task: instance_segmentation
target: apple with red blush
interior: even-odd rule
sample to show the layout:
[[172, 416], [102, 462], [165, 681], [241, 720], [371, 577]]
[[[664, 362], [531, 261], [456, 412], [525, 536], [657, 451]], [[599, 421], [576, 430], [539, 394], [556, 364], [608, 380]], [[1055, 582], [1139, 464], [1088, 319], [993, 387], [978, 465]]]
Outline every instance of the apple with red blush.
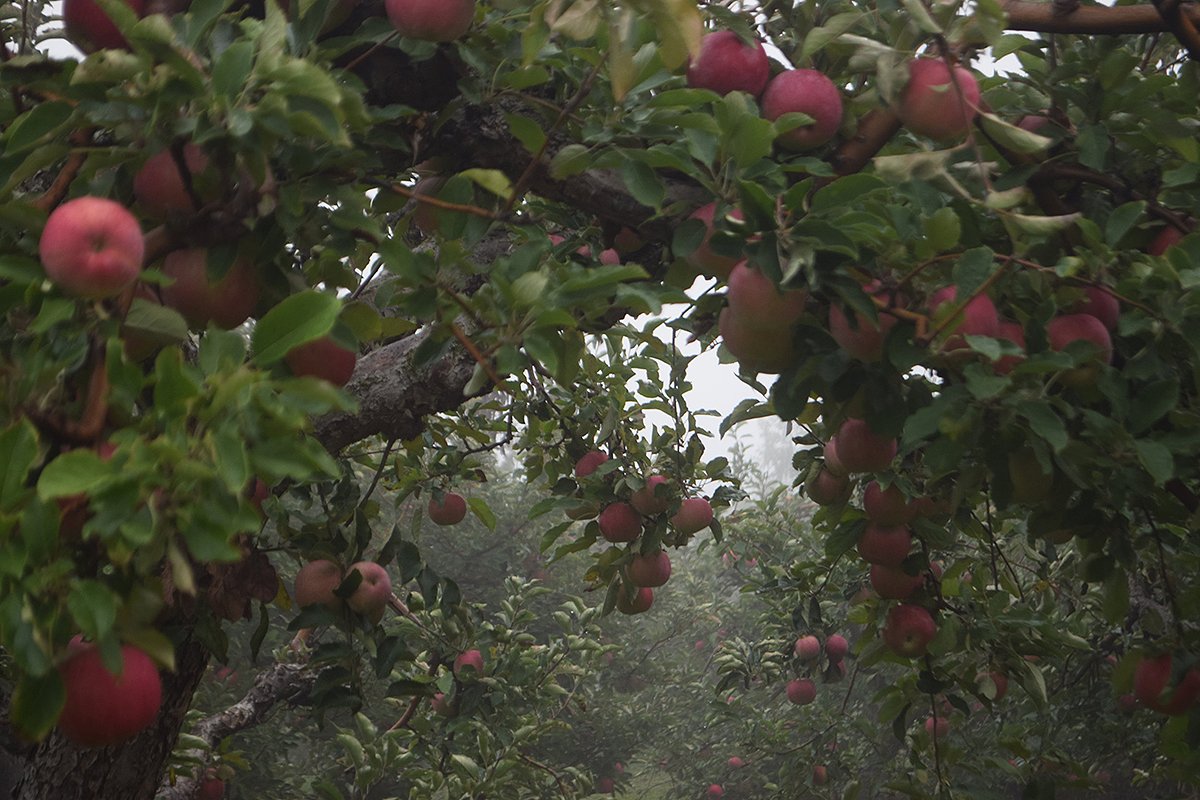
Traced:
[[84, 196], [63, 203], [49, 215], [39, 240], [39, 256], [48, 278], [66, 294], [89, 299], [100, 299], [115, 296], [133, 284], [140, 275], [145, 252], [143, 236], [138, 220], [121, 204], [105, 198]]
[[343, 345], [330, 336], [324, 336], [294, 347], [285, 355], [284, 361], [295, 377], [314, 377], [343, 388], [350, 380], [357, 365], [358, 351]]
[[822, 73], [811, 69], [792, 69], [776, 75], [767, 86], [762, 97], [762, 114], [765, 119], [773, 121], [788, 113], [803, 113], [813, 119], [812, 123], [794, 128], [778, 135], [775, 142], [785, 150], [800, 152], [814, 149], [827, 143], [835, 136], [841, 125], [843, 110], [841, 94], [832, 81]]
[[770, 74], [769, 60], [762, 43], [756, 40], [748, 42], [730, 29], [710, 33], [703, 37], [698, 55], [688, 66], [686, 79], [689, 87], [707, 89], [721, 95], [736, 91], [743, 91], [755, 96], [759, 95], [767, 84]]

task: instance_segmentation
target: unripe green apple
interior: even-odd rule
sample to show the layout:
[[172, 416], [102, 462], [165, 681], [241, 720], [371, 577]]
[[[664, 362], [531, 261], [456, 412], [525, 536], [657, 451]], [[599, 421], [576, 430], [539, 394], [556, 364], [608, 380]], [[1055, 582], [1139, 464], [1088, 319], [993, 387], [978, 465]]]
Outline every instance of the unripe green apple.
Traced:
[[144, 257], [144, 241], [139, 222], [125, 207], [114, 201], [98, 197], [85, 196], [63, 203], [50, 214], [39, 239], [39, 255], [48, 278], [69, 295], [93, 299], [112, 297], [133, 284], [140, 274]]

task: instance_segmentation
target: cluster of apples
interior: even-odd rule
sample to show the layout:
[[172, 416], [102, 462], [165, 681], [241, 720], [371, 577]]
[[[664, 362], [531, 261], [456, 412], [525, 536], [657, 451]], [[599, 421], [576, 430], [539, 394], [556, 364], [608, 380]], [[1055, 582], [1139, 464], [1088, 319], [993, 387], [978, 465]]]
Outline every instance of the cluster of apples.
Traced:
[[[457, 681], [462, 682], [472, 681], [483, 677], [485, 670], [485, 662], [482, 652], [477, 649], [469, 649], [459, 654], [454, 660], [452, 671]], [[436, 692], [431, 699], [431, 708], [437, 714], [444, 717], [453, 717], [457, 715], [455, 697], [447, 697], [444, 692]]]
[[1169, 716], [1178, 716], [1186, 714], [1194, 708], [1200, 700], [1200, 670], [1193, 666], [1187, 667], [1172, 685], [1172, 678], [1177, 671], [1174, 658], [1169, 652], [1155, 656], [1142, 657], [1136, 666], [1133, 679], [1133, 698], [1144, 707]]
[[[832, 634], [826, 640], [823, 647], [828, 663], [826, 674], [826, 680], [840, 680], [846, 674], [845, 658], [849, 649], [848, 641], [840, 634]], [[816, 683], [810, 678], [803, 677], [793, 679], [786, 684], [785, 691], [789, 702], [796, 705], [808, 705], [815, 700], [817, 694]], [[820, 657], [823, 645], [817, 636], [810, 634], [798, 638], [793, 647], [793, 654], [798, 661], [810, 668]]]
[[[606, 505], [597, 516], [598, 529], [605, 540], [618, 544], [636, 542], [651, 518], [667, 513], [675, 505], [668, 477], [652, 473], [646, 478], [644, 486], [633, 493], [628, 500], [617, 500]], [[660, 547], [647, 552], [631, 548], [624, 572], [623, 586], [618, 596], [617, 607], [622, 613], [635, 614], [647, 611], [653, 603], [654, 589], [665, 584], [671, 575], [671, 561], [665, 550]], [[711, 504], [701, 496], [681, 499], [676, 510], [667, 520], [680, 537], [689, 537], [709, 526], [714, 518]], [[574, 474], [577, 479], [586, 479], [610, 459], [603, 451], [591, 450], [575, 462]]]
[[[357, 562], [344, 571], [338, 563], [325, 559], [318, 559], [306, 563], [297, 573], [294, 586], [294, 601], [302, 608], [320, 604], [339, 614], [345, 606], [375, 623], [381, 620], [392, 594], [391, 579], [386, 569], [380, 564], [369, 561]], [[357, 587], [345, 600], [336, 593], [338, 589], [352, 572], [357, 572], [361, 578]]]

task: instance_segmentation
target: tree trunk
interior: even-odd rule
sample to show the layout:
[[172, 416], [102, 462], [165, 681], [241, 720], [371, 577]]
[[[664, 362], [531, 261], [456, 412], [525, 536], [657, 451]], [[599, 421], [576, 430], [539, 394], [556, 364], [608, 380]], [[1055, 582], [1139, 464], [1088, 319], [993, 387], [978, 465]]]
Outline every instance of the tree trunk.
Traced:
[[153, 800], [195, 692], [208, 664], [208, 652], [194, 637], [190, 636], [176, 651], [176, 672], [163, 674], [163, 701], [159, 716], [154, 724], [126, 743], [104, 748], [77, 748], [55, 732], [34, 749], [24, 765], [22, 777], [12, 795], [15, 800]]

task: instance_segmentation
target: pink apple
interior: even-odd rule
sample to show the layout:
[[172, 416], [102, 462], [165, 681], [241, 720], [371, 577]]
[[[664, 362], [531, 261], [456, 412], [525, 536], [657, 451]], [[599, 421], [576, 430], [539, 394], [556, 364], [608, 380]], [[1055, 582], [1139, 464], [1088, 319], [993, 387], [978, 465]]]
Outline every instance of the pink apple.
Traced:
[[642, 515], [649, 516], [665, 512], [671, 505], [670, 492], [665, 488], [660, 492], [657, 487], [662, 486], [666, 487], [668, 480], [665, 476], [655, 474], [647, 477], [644, 487], [634, 492], [630, 501], [633, 507]]
[[824, 446], [822, 454], [825, 468], [831, 473], [836, 476], [849, 476], [849, 471], [842, 462], [837, 453], [836, 435], [830, 437]]
[[828, 774], [827, 767], [823, 765], [814, 765], [812, 771], [812, 778], [814, 785], [821, 786], [826, 785], [828, 781]]
[[1174, 716], [1185, 714], [1192, 709], [1200, 698], [1200, 671], [1195, 668], [1189, 669], [1173, 688], [1167, 688], [1173, 673], [1173, 660], [1171, 654], [1167, 653], [1156, 657], [1145, 657], [1136, 665], [1133, 682], [1133, 693], [1138, 701], [1146, 707], [1163, 714]]
[[995, 670], [989, 672], [981, 673], [981, 677], [989, 678], [992, 682], [995, 688], [995, 692], [992, 698], [993, 703], [998, 702], [1004, 698], [1008, 690], [1008, 679], [1005, 674]]
[[872, 587], [881, 598], [891, 600], [906, 600], [924, 583], [923, 575], [910, 575], [901, 568], [888, 566], [880, 564], [873, 564], [870, 571], [870, 582]]
[[362, 581], [354, 592], [347, 600], [347, 605], [354, 611], [376, 622], [381, 619], [392, 594], [391, 580], [385, 568], [378, 563], [367, 561], [354, 563], [347, 571], [347, 575], [356, 570], [362, 577]]
[[[133, 178], [133, 192], [140, 208], [147, 217], [158, 220], [165, 219], [174, 214], [195, 213], [197, 208], [192, 196], [188, 192], [173, 151], [167, 149], [150, 156]], [[193, 143], [186, 143], [182, 149], [183, 159], [193, 185], [193, 190], [198, 194], [197, 178], [208, 168], [209, 160], [204, 151]]]
[[250, 317], [258, 303], [260, 289], [257, 272], [249, 258], [238, 256], [225, 274], [214, 283], [208, 273], [208, 251], [204, 249], [173, 250], [164, 260], [161, 270], [175, 282], [161, 289], [164, 304], [180, 312], [193, 329], [203, 329], [211, 322], [227, 330], [238, 327]]
[[733, 267], [728, 280], [727, 302], [730, 310], [737, 315], [746, 327], [758, 329], [788, 329], [804, 314], [808, 294], [802, 290], [780, 291], [773, 281], [744, 260]]
[[733, 756], [728, 759], [727, 764], [730, 768], [739, 769], [745, 766], [744, 760], [737, 756]]
[[467, 510], [467, 504], [462, 495], [452, 492], [447, 492], [442, 494], [440, 502], [436, 496], [429, 499], [428, 512], [431, 521], [441, 526], [449, 526], [458, 524], [465, 518]]
[[444, 717], [454, 717], [456, 714], [451, 701], [441, 692], [436, 692], [431, 699], [431, 709], [437, 714]]
[[1047, 324], [1047, 335], [1051, 349], [1057, 351], [1065, 350], [1074, 341], [1086, 341], [1092, 343], [1098, 350], [1098, 359], [1106, 364], [1111, 363], [1113, 354], [1113, 346], [1108, 330], [1100, 320], [1089, 314], [1069, 314], [1052, 318]]
[[707, 499], [697, 497], [693, 498], [685, 498], [681, 503], [679, 511], [668, 520], [678, 533], [685, 535], [691, 535], [710, 526], [714, 517], [711, 505]]
[[861, 558], [869, 563], [895, 567], [899, 567], [906, 558], [911, 547], [912, 539], [910, 530], [903, 526], [890, 527], [872, 523], [867, 525], [859, 539], [857, 548]]
[[883, 490], [876, 481], [871, 481], [864, 487], [863, 507], [868, 519], [879, 525], [888, 526], [906, 525], [916, 517], [916, 510], [898, 487], [894, 484]]
[[706, 796], [710, 798], [714, 798], [723, 797], [725, 793], [722, 787], [718, 784], [711, 784], [708, 788]]
[[757, 328], [749, 325], [729, 308], [724, 308], [719, 316], [718, 327], [724, 346], [737, 360], [744, 370], [771, 374], [784, 372], [795, 362], [796, 356], [791, 331], [766, 328]]
[[849, 645], [846, 639], [837, 633], [828, 637], [825, 644], [826, 654], [830, 661], [834, 663], [842, 661], [847, 654], [849, 649]]
[[[712, 202], [700, 207], [690, 214], [689, 219], [699, 219], [705, 226], [705, 233], [701, 242], [685, 259], [691, 266], [701, 273], [723, 280], [728, 279], [734, 266], [740, 259], [718, 254], [712, 250], [709, 244], [714, 231], [714, 218], [716, 211], [716, 203]], [[729, 216], [739, 220], [744, 218], [741, 211], [735, 208], [728, 212]]]
[[874, 432], [865, 420], [854, 418], [848, 418], [842, 423], [836, 435], [836, 458], [848, 472], [877, 472], [887, 469], [897, 454], [898, 446], [895, 438], [882, 436]]
[[761, 43], [756, 40], [749, 44], [733, 31], [723, 30], [707, 34], [702, 40], [699, 54], [689, 66], [687, 72], [687, 83], [689, 87], [707, 89], [722, 95], [735, 91], [743, 91], [756, 96], [762, 92], [769, 78], [770, 68], [768, 57]]
[[805, 487], [806, 494], [815, 503], [822, 506], [834, 506], [841, 505], [848, 501], [851, 493], [850, 479], [844, 475], [836, 475], [826, 468], [822, 468], [806, 482]]
[[70, 656], [58, 667], [65, 691], [65, 702], [57, 722], [58, 728], [67, 739], [81, 747], [102, 747], [125, 741], [151, 725], [158, 716], [162, 695], [161, 679], [156, 665], [145, 652], [129, 644], [120, 646], [121, 667], [118, 675], [111, 674], [104, 664], [98, 646], [78, 640], [68, 650]]
[[970, 335], [997, 337], [999, 333], [999, 318], [995, 307], [990, 298], [983, 294], [974, 295], [960, 310], [956, 286], [947, 286], [935, 291], [930, 298], [929, 309], [933, 317], [933, 327], [941, 329], [944, 340], [943, 350], [954, 350], [968, 347], [963, 336]]
[[[83, 51], [88, 53], [101, 49], [129, 49], [129, 44], [107, 13], [93, 0], [64, 0], [62, 7], [63, 20], [67, 38]], [[141, 17], [145, 12], [145, 0], [124, 0], [137, 17]]]
[[475, 14], [475, 0], [386, 0], [385, 5], [387, 16], [400, 35], [410, 38], [438, 42], [447, 42], [462, 38], [470, 28]]
[[343, 602], [334, 592], [343, 580], [343, 573], [340, 567], [333, 562], [325, 559], [319, 559], [307, 563], [298, 570], [295, 580], [294, 597], [296, 605], [302, 608], [316, 604], [324, 605], [335, 611], [341, 608]]
[[643, 613], [652, 606], [654, 597], [653, 589], [646, 587], [638, 588], [632, 598], [627, 595], [626, 587], [623, 586], [619, 591], [616, 606], [621, 613], [631, 615]]
[[789, 702], [799, 705], [806, 705], [811, 703], [815, 700], [816, 694], [816, 688], [814, 682], [808, 679], [794, 679], [787, 684], [786, 688], [786, 692]]
[[611, 794], [615, 792], [615, 783], [613, 779], [609, 777], [604, 777], [597, 780], [596, 793], [603, 794]]
[[629, 580], [635, 587], [658, 587], [664, 585], [668, 580], [671, 574], [671, 562], [667, 553], [663, 549], [648, 555], [638, 554], [634, 555], [628, 567]]
[[620, 255], [615, 248], [608, 248], [603, 250], [602, 250], [598, 258], [599, 263], [603, 265], [619, 265], [621, 261]]
[[608, 455], [602, 451], [596, 450], [592, 450], [587, 453], [577, 461], [574, 470], [574, 474], [576, 478], [583, 478], [589, 476], [595, 472], [600, 466], [608, 461]]
[[908, 63], [909, 79], [899, 100], [897, 114], [905, 126], [914, 133], [939, 140], [962, 138], [978, 114], [980, 105], [980, 93], [976, 79], [967, 69], [956, 65], [953, 70], [953, 81], [950, 69], [944, 60], [936, 58], [917, 58]]
[[481, 677], [484, 672], [484, 657], [479, 649], [470, 649], [459, 654], [454, 661], [453, 670], [455, 676], [461, 680], [465, 677]]
[[841, 125], [843, 111], [841, 94], [831, 80], [822, 73], [809, 69], [796, 69], [785, 71], [774, 77], [767, 86], [762, 97], [762, 113], [764, 118], [774, 121], [786, 113], [796, 112], [806, 114], [815, 121], [811, 124], [793, 129], [781, 135], [775, 140], [782, 148], [793, 151], [805, 151], [824, 145], [834, 137]]
[[1168, 225], [1159, 232], [1147, 248], [1147, 253], [1156, 256], [1160, 256], [1184, 238], [1185, 233], [1172, 225]]
[[909, 604], [902, 604], [890, 608], [883, 631], [883, 640], [890, 650], [898, 656], [910, 658], [919, 657], [925, 654], [928, 646], [937, 633], [937, 627], [929, 611], [920, 606]]
[[609, 505], [600, 512], [598, 522], [602, 536], [609, 542], [618, 543], [631, 542], [639, 536], [642, 530], [643, 518], [630, 504], [623, 502], [617, 502]]
[[357, 363], [357, 351], [343, 346], [328, 335], [298, 346], [289, 351], [285, 356], [284, 361], [296, 377], [310, 376], [318, 378], [340, 387], [344, 386], [350, 381]]
[[948, 733], [950, 729], [950, 721], [945, 717], [938, 716], [927, 718], [924, 725], [926, 733], [930, 738], [944, 738]]
[[134, 283], [140, 274], [144, 257], [144, 239], [137, 219], [121, 204], [104, 198], [85, 196], [63, 203], [51, 213], [43, 229], [39, 242], [39, 254], [48, 278], [67, 294], [87, 298], [104, 298], [116, 295]]
[[[1017, 344], [1023, 350], [1027, 347], [1023, 327], [1015, 321], [1000, 320], [997, 337]], [[1005, 355], [996, 360], [993, 364], [993, 371], [1000, 375], [1007, 375], [1019, 364], [1025, 360], [1025, 355]]]
[[1088, 314], [1095, 317], [1102, 322], [1108, 331], [1116, 331], [1120, 314], [1120, 303], [1108, 290], [1094, 286], [1090, 286], [1085, 289], [1085, 297], [1069, 309], [1070, 313], [1077, 313]]
[[819, 640], [815, 635], [807, 635], [797, 639], [794, 645], [793, 651], [795, 656], [803, 661], [810, 661], [815, 659], [819, 656], [821, 647]]

